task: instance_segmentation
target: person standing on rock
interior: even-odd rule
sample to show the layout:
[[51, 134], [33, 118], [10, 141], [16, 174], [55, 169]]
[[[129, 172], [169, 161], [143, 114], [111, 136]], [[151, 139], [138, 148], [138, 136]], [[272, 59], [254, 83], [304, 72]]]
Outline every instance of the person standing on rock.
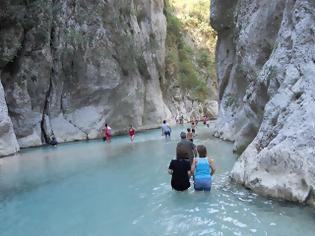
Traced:
[[136, 132], [135, 128], [133, 128], [132, 124], [129, 129], [129, 135], [131, 142], [133, 142], [135, 137], [135, 132]]
[[166, 121], [167, 120], [164, 120], [162, 126], [162, 136], [165, 136], [165, 140], [166, 139], [171, 137], [171, 129], [169, 125]]
[[106, 122], [104, 132], [104, 140], [108, 143], [112, 142], [111, 141], [111, 135], [112, 137], [111, 132], [111, 128]]

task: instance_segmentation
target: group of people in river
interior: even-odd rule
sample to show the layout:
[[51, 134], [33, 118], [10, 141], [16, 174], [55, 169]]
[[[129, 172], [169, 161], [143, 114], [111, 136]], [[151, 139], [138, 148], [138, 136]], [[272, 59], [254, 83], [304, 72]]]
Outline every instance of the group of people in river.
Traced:
[[189, 133], [181, 132], [180, 135], [181, 141], [177, 144], [176, 151], [176, 159], [172, 160], [169, 165], [168, 171], [170, 175], [172, 175], [171, 181], [171, 185], [173, 189], [179, 191], [183, 191], [187, 190], [190, 186], [190, 178], [193, 177], [194, 187], [195, 191], [211, 191], [212, 177], [215, 172], [214, 160], [207, 156], [207, 150], [204, 145], [200, 145], [196, 146], [193, 142], [192, 133], [188, 127]]
[[[111, 141], [112, 135], [111, 127], [106, 123], [104, 129], [103, 128], [104, 132], [104, 135], [103, 140], [107, 142], [108, 143], [112, 142]], [[131, 142], [134, 142], [136, 131], [136, 130], [131, 124], [128, 131], [129, 137]]]
[[[187, 128], [187, 132], [181, 132], [180, 137], [181, 139], [176, 148], [176, 159], [172, 160], [169, 165], [168, 171], [171, 176], [171, 185], [174, 190], [181, 191], [187, 190], [190, 186], [190, 180], [192, 176], [195, 191], [211, 191], [212, 177], [215, 172], [214, 160], [207, 156], [207, 148], [203, 145], [196, 146], [194, 143], [194, 137], [196, 137], [196, 131], [198, 120], [194, 119], [190, 121], [192, 127]], [[171, 138], [172, 129], [166, 120], [164, 120], [161, 127], [162, 134], [166, 140]], [[105, 124], [104, 133], [104, 141], [111, 142], [112, 133], [111, 128], [108, 124]], [[136, 130], [131, 124], [128, 131], [131, 142], [133, 142], [135, 138]], [[208, 125], [206, 116], [203, 120], [204, 125]]]
[[[190, 122], [191, 124], [191, 128], [187, 128], [187, 138], [193, 142], [193, 138], [196, 134], [196, 127], [198, 123], [198, 119], [193, 118]], [[164, 121], [163, 119], [162, 128], [162, 136], [165, 136], [165, 139], [170, 139], [172, 130], [170, 126], [165, 119]], [[104, 129], [103, 128], [104, 133], [103, 140], [109, 143], [111, 142], [112, 134], [111, 128], [106, 122]], [[134, 127], [130, 125], [128, 132], [131, 142], [133, 142], [135, 138], [136, 131]], [[176, 123], [183, 124], [184, 124], [184, 120], [183, 115], [176, 117]], [[209, 117], [205, 116], [203, 118], [203, 123], [209, 127], [208, 118]]]

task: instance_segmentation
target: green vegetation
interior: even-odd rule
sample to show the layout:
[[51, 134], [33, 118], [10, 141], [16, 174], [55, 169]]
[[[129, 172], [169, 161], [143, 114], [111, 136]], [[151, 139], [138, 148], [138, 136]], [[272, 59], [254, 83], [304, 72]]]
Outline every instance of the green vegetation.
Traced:
[[170, 5], [173, 9], [179, 19], [183, 24], [184, 28], [191, 36], [195, 40], [199, 47], [203, 47], [209, 50], [213, 54], [215, 48], [217, 35], [215, 31], [211, 28], [209, 24], [210, 12], [210, 0], [168, 0]]
[[210, 0], [181, 1], [177, 0], [165, 0], [165, 13], [167, 20], [167, 38], [166, 42], [167, 48], [167, 55], [166, 59], [167, 71], [167, 77], [175, 76], [177, 79], [181, 88], [190, 92], [190, 93], [196, 100], [203, 101], [209, 97], [209, 89], [207, 85], [208, 77], [216, 81], [216, 76], [214, 62], [214, 47], [216, 43], [216, 34], [209, 25], [208, 21], [209, 15], [209, 8]]

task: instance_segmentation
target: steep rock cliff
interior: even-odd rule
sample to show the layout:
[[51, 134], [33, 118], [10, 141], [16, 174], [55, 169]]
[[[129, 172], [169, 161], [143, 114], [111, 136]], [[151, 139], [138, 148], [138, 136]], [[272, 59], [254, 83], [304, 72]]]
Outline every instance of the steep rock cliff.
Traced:
[[[5, 142], [13, 143], [11, 153], [17, 150], [15, 135], [12, 131], [11, 119], [18, 142], [21, 147], [35, 146], [50, 142], [54, 134], [59, 142], [95, 138], [100, 136], [103, 125], [106, 121], [117, 131], [125, 129], [130, 123], [139, 128], [156, 127], [163, 119], [172, 117], [164, 102], [159, 82], [164, 78], [166, 23], [163, 13], [163, 0], [106, 0], [102, 1], [86, 0], [32, 0], [28, 1], [16, 0], [12, 1], [0, 0], [0, 74], [10, 118], [7, 116], [2, 87], [0, 88], [1, 116], [5, 117], [4, 121], [1, 120], [1, 127], [0, 140], [6, 134]], [[1, 151], [0, 155], [9, 154]]]
[[8, 112], [6, 103], [5, 101], [4, 92], [1, 82], [0, 84], [0, 151], [1, 155], [8, 155], [18, 151], [19, 150], [19, 146], [14, 132], [12, 123], [10, 117], [8, 116]]
[[311, 0], [240, 0], [236, 1], [220, 0], [212, 0], [211, 19], [213, 27], [217, 30], [219, 35], [216, 55], [220, 97], [221, 101], [219, 119], [216, 126], [216, 136], [235, 141], [234, 150], [242, 154], [232, 170], [232, 178], [238, 182], [262, 194], [297, 201], [304, 202], [314, 197], [315, 181], [315, 137], [315, 125], [314, 121], [315, 105], [315, 2]]

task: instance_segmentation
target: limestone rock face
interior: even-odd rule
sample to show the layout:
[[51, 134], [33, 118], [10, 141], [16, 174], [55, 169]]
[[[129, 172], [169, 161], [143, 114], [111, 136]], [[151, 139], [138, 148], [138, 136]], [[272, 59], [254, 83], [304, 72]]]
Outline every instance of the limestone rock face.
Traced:
[[5, 156], [16, 152], [19, 150], [19, 146], [14, 132], [12, 123], [10, 117], [9, 117], [7, 108], [4, 96], [4, 91], [1, 82], [0, 83], [0, 156]]
[[[124, 130], [131, 124], [138, 128], [152, 128], [160, 124], [162, 120], [171, 118], [171, 113], [163, 100], [160, 83], [164, 76], [166, 23], [163, 13], [163, 0], [109, 0], [105, 1], [83, 0], [48, 0], [16, 1], [1, 0], [0, 19], [0, 73], [8, 109], [17, 139], [21, 147], [35, 146], [50, 142], [52, 135], [56, 136], [58, 142], [62, 142], [100, 137], [105, 122], [109, 123], [114, 132]], [[3, 143], [2, 135], [8, 133], [14, 137], [10, 120], [5, 113], [5, 103], [1, 102], [2, 111], [7, 120], [5, 133], [0, 132], [0, 139]], [[16, 150], [17, 145], [13, 145], [11, 152]]]
[[240, 0], [231, 2], [229, 1], [212, 1], [211, 20], [219, 35], [219, 41], [217, 47], [217, 66], [220, 85], [220, 110], [219, 117], [216, 127], [216, 136], [234, 141], [234, 150], [242, 154], [232, 170], [232, 178], [238, 182], [262, 194], [294, 201], [304, 202], [314, 197], [315, 181], [315, 118], [315, 2], [311, 0]]

